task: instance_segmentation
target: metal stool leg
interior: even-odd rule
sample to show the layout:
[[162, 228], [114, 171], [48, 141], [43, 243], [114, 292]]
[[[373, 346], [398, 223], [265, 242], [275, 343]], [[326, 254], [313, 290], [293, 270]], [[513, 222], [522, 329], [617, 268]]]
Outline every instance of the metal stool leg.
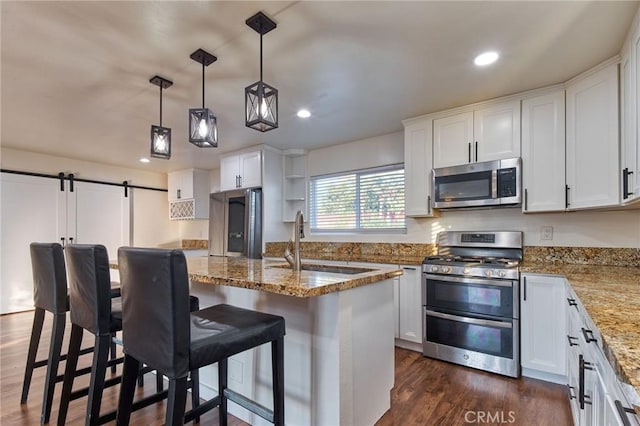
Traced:
[[54, 314], [51, 342], [50, 346], [44, 392], [43, 399], [41, 419], [41, 423], [48, 423], [50, 416], [59, 364], [66, 320], [66, 313]]
[[[112, 340], [117, 337], [115, 332], [111, 334], [110, 353], [110, 360], [115, 360], [117, 357], [117, 352], [116, 343]], [[116, 368], [118, 367], [114, 363], [111, 367], [111, 372], [112, 374], [116, 373]]]
[[81, 327], [72, 324], [71, 333], [65, 370], [59, 411], [58, 416], [58, 426], [65, 426], [68, 408], [70, 402], [73, 385], [83, 334], [83, 330]]
[[[194, 409], [200, 405], [199, 386], [199, 369], [195, 369], [190, 372], [191, 376], [191, 382], [192, 386], [191, 390], [192, 404], [192, 409]], [[199, 416], [193, 419], [194, 423], [199, 423], [200, 419]]]
[[35, 367], [35, 362], [40, 339], [43, 325], [45, 312], [44, 309], [35, 307], [34, 317], [30, 342], [26, 365], [21, 398], [21, 404], [27, 403], [27, 400], [33, 371]]

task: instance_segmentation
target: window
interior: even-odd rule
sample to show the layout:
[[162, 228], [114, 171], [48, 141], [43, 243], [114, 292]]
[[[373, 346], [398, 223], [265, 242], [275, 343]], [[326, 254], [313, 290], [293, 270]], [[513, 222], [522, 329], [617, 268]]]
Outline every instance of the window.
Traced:
[[310, 183], [310, 223], [312, 232], [402, 232], [406, 231], [405, 210], [404, 169], [402, 164], [350, 172], [312, 177]]

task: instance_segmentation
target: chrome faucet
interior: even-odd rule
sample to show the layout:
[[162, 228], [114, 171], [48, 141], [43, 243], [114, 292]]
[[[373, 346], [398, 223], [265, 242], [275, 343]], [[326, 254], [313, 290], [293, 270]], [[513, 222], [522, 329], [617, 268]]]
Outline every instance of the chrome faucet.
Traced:
[[[284, 257], [291, 267], [293, 271], [301, 271], [300, 244], [300, 239], [305, 237], [304, 232], [304, 220], [302, 211], [298, 210], [296, 214], [295, 220], [293, 225], [294, 241], [290, 239], [284, 253]], [[290, 251], [293, 247], [293, 253]]]

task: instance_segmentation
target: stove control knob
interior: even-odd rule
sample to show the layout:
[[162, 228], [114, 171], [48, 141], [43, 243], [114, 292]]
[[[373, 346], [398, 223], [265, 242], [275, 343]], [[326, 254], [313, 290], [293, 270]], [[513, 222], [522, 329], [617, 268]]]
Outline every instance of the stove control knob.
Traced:
[[438, 272], [439, 270], [438, 266], [435, 266], [435, 265], [431, 267], [431, 271], [434, 272]]
[[491, 277], [493, 275], [493, 271], [489, 269], [485, 272], [485, 274], [486, 276]]
[[467, 275], [470, 274], [471, 270], [468, 268], [464, 268], [463, 270], [463, 274]]
[[445, 266], [442, 268], [442, 272], [446, 273], [450, 273], [452, 269], [449, 266]]
[[497, 276], [500, 277], [504, 277], [506, 276], [506, 272], [501, 270], [497, 272]]

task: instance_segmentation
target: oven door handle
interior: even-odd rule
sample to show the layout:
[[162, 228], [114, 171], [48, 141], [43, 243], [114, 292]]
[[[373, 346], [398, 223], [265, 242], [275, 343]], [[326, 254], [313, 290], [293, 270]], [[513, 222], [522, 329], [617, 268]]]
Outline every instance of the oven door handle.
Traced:
[[445, 281], [461, 283], [470, 284], [480, 284], [497, 286], [504, 287], [513, 287], [513, 281], [516, 281], [511, 279], [503, 280], [482, 279], [474, 278], [460, 277], [441, 275], [436, 275], [424, 273], [423, 274], [426, 279], [431, 279], [441, 281]]
[[503, 328], [512, 328], [512, 323], [508, 322], [496, 321], [481, 319], [465, 317], [437, 312], [430, 310], [425, 309], [425, 313], [430, 316], [439, 318], [444, 319], [466, 323], [480, 325], [491, 326]]

